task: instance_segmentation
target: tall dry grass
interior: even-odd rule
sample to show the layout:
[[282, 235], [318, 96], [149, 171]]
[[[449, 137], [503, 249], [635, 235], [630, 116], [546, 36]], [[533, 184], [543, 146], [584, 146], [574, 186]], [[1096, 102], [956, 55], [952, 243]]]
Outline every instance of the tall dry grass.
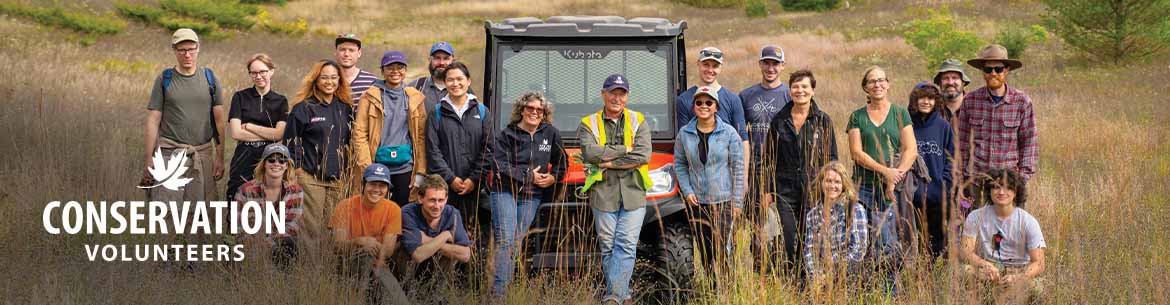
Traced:
[[[87, 262], [82, 244], [157, 243], [153, 236], [49, 235], [41, 228], [41, 209], [51, 200], [142, 199], [140, 192], [132, 187], [141, 172], [141, 128], [150, 80], [174, 60], [165, 43], [169, 33], [132, 24], [125, 34], [105, 38], [87, 49], [47, 34], [59, 31], [0, 16], [4, 37], [0, 42], [0, 97], [4, 102], [0, 119], [5, 141], [0, 150], [0, 259], [0, 298], [6, 303], [86, 303], [115, 304], [178, 303], [353, 303], [359, 298], [332, 274], [329, 263], [304, 264], [290, 274], [278, 274], [257, 260], [235, 267], [215, 265], [195, 273], [174, 273], [153, 263]], [[1030, 93], [1035, 104], [1041, 144], [1040, 172], [1032, 182], [1028, 210], [1039, 219], [1047, 240], [1047, 304], [1170, 304], [1170, 241], [1164, 236], [1170, 229], [1170, 135], [1167, 87], [1170, 71], [1165, 61], [1132, 68], [1086, 67], [1066, 63], [1066, 50], [1056, 41], [1028, 52], [1025, 69], [1014, 71], [1008, 82]], [[691, 53], [705, 45], [718, 45], [730, 54], [720, 81], [730, 88], [743, 88], [758, 80], [754, 57], [761, 44], [778, 43], [788, 51], [788, 71], [806, 67], [818, 74], [817, 102], [837, 122], [839, 148], [845, 148], [844, 126], [848, 113], [864, 104], [859, 81], [861, 70], [872, 63], [884, 66], [891, 77], [893, 102], [902, 105], [912, 83], [931, 77], [922, 60], [889, 29], [909, 5], [936, 5], [909, 1], [858, 1], [851, 9], [819, 14], [782, 14], [760, 19], [740, 19], [739, 9], [700, 10], [662, 2], [636, 3], [618, 12], [613, 6], [621, 1], [505, 1], [464, 5], [454, 3], [425, 6], [422, 1], [292, 1], [286, 9], [272, 9], [279, 18], [306, 17], [318, 34], [296, 39], [262, 34], [243, 34], [226, 41], [205, 43], [199, 62], [216, 70], [227, 93], [249, 85], [242, 62], [251, 53], [266, 52], [276, 59], [275, 89], [289, 96], [313, 60], [330, 57], [332, 32], [357, 31], [370, 38], [360, 65], [372, 70], [381, 51], [404, 48], [412, 58], [412, 74], [421, 74], [426, 47], [435, 39], [451, 39], [477, 75], [482, 67], [482, 21], [525, 15], [591, 13], [664, 16], [689, 20], [688, 45]], [[955, 290], [953, 271], [920, 263], [906, 267], [903, 292], [893, 299], [875, 290], [838, 290], [816, 295], [800, 291], [790, 277], [744, 267], [754, 258], [739, 251], [711, 276], [701, 274], [691, 304], [823, 303], [968, 304]], [[544, 274], [533, 277], [517, 276], [507, 304], [591, 304], [602, 285], [596, 269], [580, 276]], [[953, 6], [963, 17], [1018, 16], [1040, 8], [1026, 1], [1006, 4], [975, 2]], [[110, 69], [94, 64], [109, 60], [151, 63], [147, 71]], [[477, 303], [476, 291], [447, 290], [454, 303]], [[994, 20], [967, 24], [994, 27]], [[96, 1], [89, 6], [108, 7], [108, 3]], [[983, 83], [973, 74], [973, 87]]]

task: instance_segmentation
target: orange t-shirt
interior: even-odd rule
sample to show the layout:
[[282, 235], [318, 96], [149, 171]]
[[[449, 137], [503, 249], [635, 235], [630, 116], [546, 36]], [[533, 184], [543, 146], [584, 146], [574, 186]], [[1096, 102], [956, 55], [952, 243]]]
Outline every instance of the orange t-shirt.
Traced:
[[374, 238], [381, 242], [385, 234], [402, 234], [402, 224], [401, 211], [397, 204], [387, 199], [383, 199], [371, 209], [362, 205], [362, 200], [360, 196], [353, 196], [340, 202], [333, 212], [329, 225], [330, 229], [344, 228], [348, 229], [350, 239], [369, 236]]

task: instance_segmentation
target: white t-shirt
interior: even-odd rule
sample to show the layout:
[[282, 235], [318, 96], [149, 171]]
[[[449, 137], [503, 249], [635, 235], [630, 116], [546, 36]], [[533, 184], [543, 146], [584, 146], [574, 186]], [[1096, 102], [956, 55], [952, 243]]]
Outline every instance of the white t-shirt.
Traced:
[[[996, 263], [1001, 263], [1006, 266], [1022, 267], [1030, 263], [1029, 250], [1046, 247], [1042, 231], [1037, 220], [1026, 211], [1020, 208], [1014, 208], [1012, 214], [1002, 219], [997, 216], [993, 205], [988, 205], [975, 210], [968, 215], [963, 228], [962, 237], [974, 237], [976, 241], [976, 252], [981, 258]], [[998, 232], [1002, 237], [997, 251], [995, 239]]]

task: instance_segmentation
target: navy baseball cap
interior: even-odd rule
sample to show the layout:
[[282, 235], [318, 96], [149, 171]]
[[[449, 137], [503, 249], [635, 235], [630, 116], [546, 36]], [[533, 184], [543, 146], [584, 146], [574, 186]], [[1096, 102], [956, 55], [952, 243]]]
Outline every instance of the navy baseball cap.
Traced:
[[382, 57], [381, 62], [381, 66], [386, 66], [395, 63], [399, 63], [403, 65], [408, 65], [405, 55], [399, 51], [387, 51]]
[[627, 78], [621, 74], [613, 74], [608, 76], [604, 82], [603, 89], [605, 92], [609, 92], [615, 89], [623, 89], [629, 92], [629, 86]]
[[452, 56], [456, 55], [452, 46], [452, 45], [444, 41], [438, 41], [433, 44], [428, 55], [432, 55], [436, 52], [441, 51], [445, 52]]
[[366, 168], [363, 174], [363, 181], [365, 182], [378, 181], [387, 183], [391, 187], [393, 187], [393, 183], [391, 181], [389, 170], [385, 165], [378, 163], [373, 163]]
[[760, 61], [767, 60], [769, 59], [778, 61], [780, 63], [785, 63], [785, 57], [783, 49], [781, 47], [773, 45], [766, 45], [761, 50]]

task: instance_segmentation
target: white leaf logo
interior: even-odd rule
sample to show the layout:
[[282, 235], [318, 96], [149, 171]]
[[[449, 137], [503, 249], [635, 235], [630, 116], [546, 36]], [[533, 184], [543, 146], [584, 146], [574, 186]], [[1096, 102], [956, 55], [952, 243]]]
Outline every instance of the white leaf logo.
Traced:
[[169, 160], [165, 161], [162, 156], [161, 148], [158, 148], [152, 158], [152, 166], [147, 170], [158, 183], [150, 186], [137, 186], [140, 188], [153, 188], [161, 186], [167, 189], [177, 191], [190, 182], [193, 178], [182, 178], [183, 174], [188, 170], [185, 149], [178, 150], [173, 152]]

